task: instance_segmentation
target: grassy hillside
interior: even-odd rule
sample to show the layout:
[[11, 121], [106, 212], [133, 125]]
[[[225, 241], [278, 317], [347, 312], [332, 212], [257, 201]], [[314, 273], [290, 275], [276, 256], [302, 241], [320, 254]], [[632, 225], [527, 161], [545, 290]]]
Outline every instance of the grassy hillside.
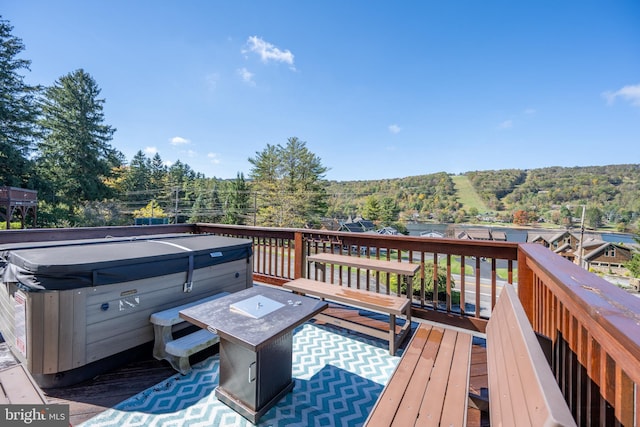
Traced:
[[468, 212], [474, 207], [480, 213], [489, 211], [488, 207], [473, 187], [469, 179], [466, 175], [459, 175], [457, 176], [452, 176], [452, 178], [455, 188], [458, 201], [461, 205], [462, 209]]

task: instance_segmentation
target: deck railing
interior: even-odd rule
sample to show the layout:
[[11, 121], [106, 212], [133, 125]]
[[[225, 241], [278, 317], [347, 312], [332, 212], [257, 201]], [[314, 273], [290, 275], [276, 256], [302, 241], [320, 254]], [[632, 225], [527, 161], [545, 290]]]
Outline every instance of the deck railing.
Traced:
[[[306, 261], [306, 255], [321, 252], [330, 252], [420, 264], [421, 268], [416, 278], [413, 294], [413, 314], [417, 317], [483, 332], [502, 285], [515, 282], [517, 271], [517, 243], [430, 238], [359, 233], [352, 233], [299, 229], [288, 229], [232, 226], [208, 224], [196, 224], [197, 232], [218, 234], [252, 239], [254, 244], [254, 277], [263, 282], [278, 285], [298, 277], [316, 278], [315, 272]], [[331, 270], [331, 282], [340, 280], [347, 286], [381, 292], [410, 296], [397, 285], [403, 279], [373, 271], [346, 268]], [[431, 292], [437, 282], [439, 272], [446, 276], [447, 283], [440, 292]]]
[[519, 250], [519, 295], [535, 331], [550, 338], [553, 344], [552, 357], [552, 369], [575, 418], [579, 425], [613, 425], [640, 426], [640, 399], [638, 387], [640, 383], [640, 299], [573, 264], [540, 245], [524, 243]]
[[[45, 230], [17, 230], [0, 232], [0, 244], [14, 242], [89, 238], [166, 233], [207, 233], [252, 239], [254, 247], [254, 280], [277, 285], [299, 277], [313, 277], [314, 271], [306, 261], [306, 254], [321, 252], [338, 252], [355, 256], [365, 256], [422, 264], [417, 280], [419, 290], [413, 296], [413, 314], [418, 317], [482, 332], [502, 286], [511, 283], [518, 288], [518, 293], [535, 331], [549, 338], [552, 344], [552, 370], [579, 425], [640, 425], [640, 299], [569, 262], [541, 245], [352, 233], [345, 233], [300, 229], [288, 229], [202, 224], [185, 224], [136, 227], [115, 227]], [[402, 292], [392, 286], [393, 278], [376, 276], [374, 271], [338, 271], [344, 285], [365, 288], [378, 292]], [[439, 272], [445, 272], [448, 278], [444, 295], [427, 298], [427, 289], [436, 279]], [[459, 304], [454, 296], [459, 291]], [[431, 271], [433, 275], [425, 276], [425, 271]]]

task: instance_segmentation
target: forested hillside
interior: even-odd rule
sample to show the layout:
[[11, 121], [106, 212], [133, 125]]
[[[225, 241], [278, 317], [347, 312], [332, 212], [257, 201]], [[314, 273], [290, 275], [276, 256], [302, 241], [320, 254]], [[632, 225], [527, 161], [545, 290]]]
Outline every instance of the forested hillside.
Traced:
[[425, 218], [431, 218], [443, 222], [454, 221], [459, 212], [460, 205], [457, 199], [454, 184], [449, 174], [441, 172], [433, 174], [394, 179], [361, 181], [328, 181], [326, 191], [329, 196], [327, 216], [334, 218], [343, 218], [360, 215], [375, 220], [367, 210], [376, 202], [382, 206], [392, 206], [402, 219]]
[[554, 167], [526, 170], [478, 171], [466, 173], [476, 190], [493, 209], [499, 212], [508, 212], [525, 211], [530, 218], [538, 217], [559, 225], [573, 217], [580, 217], [582, 206], [586, 206], [591, 222], [600, 214], [600, 224], [590, 224], [594, 226], [606, 224], [612, 225], [616, 224], [621, 228], [636, 221], [640, 212], [640, 165], [636, 164], [582, 167]]
[[562, 226], [572, 225], [582, 215], [582, 206], [586, 206], [586, 225], [595, 228], [605, 226], [613, 227], [621, 231], [635, 227], [640, 215], [640, 164], [584, 167], [554, 167], [526, 170], [509, 169], [505, 170], [474, 171], [463, 174], [472, 184], [473, 188], [491, 212], [479, 212], [465, 207], [462, 195], [457, 192], [451, 175], [442, 173], [386, 180], [362, 181], [328, 182], [327, 191], [330, 197], [328, 216], [341, 218], [366, 213], [373, 197], [381, 204], [394, 202], [401, 220], [432, 220], [440, 222], [477, 222], [489, 219], [509, 223], [550, 223]]

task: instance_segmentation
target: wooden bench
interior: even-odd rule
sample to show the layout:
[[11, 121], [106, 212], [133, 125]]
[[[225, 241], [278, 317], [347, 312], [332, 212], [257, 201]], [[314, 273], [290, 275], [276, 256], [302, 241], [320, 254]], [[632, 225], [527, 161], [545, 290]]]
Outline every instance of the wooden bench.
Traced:
[[227, 291], [221, 293], [155, 313], [150, 316], [150, 321], [154, 327], [154, 340], [153, 356], [158, 360], [165, 360], [169, 362], [174, 369], [184, 375], [192, 371], [188, 357], [219, 342], [218, 336], [204, 329], [200, 329], [196, 331], [178, 338], [173, 337], [175, 325], [184, 324], [188, 324], [179, 315], [179, 311], [202, 303], [216, 299], [229, 294]]
[[[397, 274], [403, 276], [408, 284], [413, 283], [413, 277], [420, 268], [420, 264], [414, 264], [406, 262], [391, 261], [373, 258], [352, 256], [328, 253], [320, 253], [307, 256], [307, 261], [315, 263], [317, 269], [321, 270], [324, 276], [323, 278], [326, 282], [326, 264], [339, 265], [361, 269], [381, 271], [388, 273]], [[411, 284], [407, 288], [411, 289]]]
[[[488, 404], [491, 425], [518, 426], [572, 426], [576, 425], [513, 286], [505, 285], [492, 312], [486, 331], [489, 398]], [[450, 425], [461, 426], [466, 424], [466, 415], [469, 404], [469, 382], [472, 335], [425, 324], [420, 324], [394, 372], [367, 419], [366, 426], [405, 426]], [[482, 403], [480, 396], [474, 396], [472, 404]]]
[[29, 372], [23, 364], [19, 364], [0, 370], [0, 404], [4, 405], [13, 404], [47, 404], [48, 402], [43, 393]]
[[[409, 335], [411, 328], [411, 299], [394, 295], [388, 295], [321, 282], [303, 278], [284, 283], [283, 287], [300, 294], [309, 295], [359, 308], [383, 313], [389, 316], [388, 330], [384, 331], [374, 327], [333, 316], [324, 312], [317, 315], [316, 319], [382, 339], [388, 340], [390, 354], [394, 356], [401, 342]], [[399, 328], [396, 324], [396, 316], [405, 316], [405, 323]]]
[[487, 368], [488, 372], [490, 419], [492, 425], [515, 425], [549, 426], [553, 425], [572, 426], [576, 424], [561, 392], [513, 286], [505, 285], [492, 312], [487, 327]]
[[472, 342], [472, 336], [467, 333], [420, 323], [393, 374], [376, 403], [365, 424], [370, 427], [381, 426], [437, 426], [441, 425], [452, 426], [466, 426], [468, 402], [469, 378]]

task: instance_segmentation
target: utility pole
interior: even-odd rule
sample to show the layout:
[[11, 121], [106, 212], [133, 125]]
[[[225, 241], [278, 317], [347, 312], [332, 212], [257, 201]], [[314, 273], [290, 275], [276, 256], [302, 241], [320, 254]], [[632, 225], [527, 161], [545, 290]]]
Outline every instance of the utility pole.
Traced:
[[582, 205], [581, 229], [580, 237], [579, 256], [579, 265], [582, 269], [583, 265], [583, 261], [584, 251], [583, 247], [584, 231], [584, 225], [585, 217], [586, 205]]
[[175, 208], [174, 213], [175, 217], [174, 222], [176, 224], [178, 224], [178, 203], [179, 191], [179, 187], [176, 187], [175, 190], [176, 194], [175, 203]]
[[253, 221], [253, 225], [256, 226], [257, 205], [257, 192], [254, 192], [254, 210]]

